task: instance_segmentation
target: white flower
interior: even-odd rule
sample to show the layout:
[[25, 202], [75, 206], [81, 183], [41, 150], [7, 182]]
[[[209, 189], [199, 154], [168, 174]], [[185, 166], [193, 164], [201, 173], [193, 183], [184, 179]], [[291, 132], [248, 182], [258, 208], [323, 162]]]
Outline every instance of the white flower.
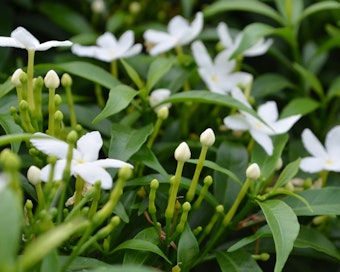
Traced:
[[[224, 47], [225, 48], [231, 51], [231, 53], [235, 52], [238, 48], [239, 47], [243, 37], [243, 33], [242, 32], [237, 35], [236, 36], [234, 40], [231, 37], [228, 26], [224, 23], [219, 23], [219, 24], [217, 28], [217, 32], [221, 43]], [[243, 52], [243, 56], [251, 57], [254, 56], [258, 56], [263, 54], [267, 52], [268, 48], [272, 45], [273, 41], [272, 39], [267, 39], [266, 41], [263, 37], [254, 45]]]
[[[153, 107], [158, 104], [162, 102], [164, 100], [170, 97], [171, 93], [172, 92], [168, 89], [161, 88], [163, 89], [157, 89], [151, 92], [149, 99], [149, 103], [151, 107]], [[155, 108], [156, 113], [160, 108], [165, 106], [165, 107], [169, 108], [171, 107], [171, 103], [166, 103]]]
[[191, 48], [193, 55], [198, 66], [198, 71], [202, 79], [205, 83], [210, 91], [215, 93], [226, 94], [232, 89], [239, 85], [244, 86], [248, 85], [252, 80], [252, 75], [248, 73], [244, 72], [233, 72], [236, 64], [236, 60], [229, 60], [230, 54], [230, 50], [224, 50], [217, 55], [213, 62], [206, 48], [202, 42], [197, 41], [192, 44]]
[[309, 129], [305, 129], [302, 134], [302, 141], [304, 146], [307, 150], [312, 156], [301, 159], [300, 167], [303, 171], [311, 173], [316, 173], [322, 170], [334, 171], [335, 172], [340, 172], [340, 126], [336, 126], [330, 130], [326, 136], [325, 141], [325, 146], [324, 148], [317, 138]]
[[72, 45], [72, 42], [68, 41], [54, 41], [54, 40], [41, 43], [28, 31], [24, 28], [22, 27], [18, 27], [11, 33], [11, 37], [0, 37], [0, 46], [21, 48], [23, 49], [35, 51], [45, 51], [53, 47], [57, 47], [70, 46]]
[[[77, 148], [73, 148], [73, 154], [71, 164], [71, 175], [78, 176], [78, 175], [88, 183], [93, 184], [97, 181], [100, 181], [102, 189], [110, 189], [112, 186], [112, 178], [105, 168], [120, 168], [126, 165], [130, 166], [132, 168], [133, 166], [125, 162], [114, 159], [98, 159], [98, 154], [103, 144], [101, 136], [97, 130], [86, 134], [77, 141]], [[34, 135], [39, 137], [31, 139], [31, 143], [40, 151], [48, 155], [53, 155], [58, 157], [55, 167], [53, 180], [61, 180], [66, 164], [67, 153], [69, 148], [67, 143], [42, 133], [35, 133]], [[48, 165], [41, 169], [41, 179], [44, 181], [48, 181], [51, 169], [51, 165]]]
[[171, 19], [167, 27], [167, 32], [160, 31], [154, 30], [147, 30], [144, 34], [144, 38], [146, 42], [151, 44], [152, 48], [149, 50], [150, 55], [157, 55], [161, 53], [165, 52], [179, 45], [185, 45], [189, 43], [196, 37], [197, 37], [202, 30], [203, 26], [203, 15], [201, 12], [197, 12], [195, 18], [190, 25], [188, 21], [181, 16], [178, 15]]
[[96, 42], [97, 46], [83, 46], [75, 43], [72, 47], [72, 51], [75, 55], [95, 58], [107, 62], [111, 62], [114, 60], [121, 58], [127, 58], [140, 53], [142, 49], [142, 44], [134, 44], [134, 35], [133, 31], [129, 30], [122, 34], [122, 36], [117, 40], [115, 36], [111, 32], [106, 32], [98, 38]]
[[275, 101], [269, 101], [259, 107], [257, 111], [258, 116], [265, 122], [263, 122], [249, 113], [243, 111], [239, 111], [242, 113], [226, 117], [223, 121], [225, 125], [231, 129], [236, 130], [244, 131], [248, 130], [253, 139], [260, 145], [261, 145], [268, 155], [273, 155], [273, 145], [272, 140], [269, 136], [275, 135], [282, 134], [286, 132], [297, 122], [301, 115], [295, 115], [285, 118], [278, 120], [278, 111], [277, 106]]

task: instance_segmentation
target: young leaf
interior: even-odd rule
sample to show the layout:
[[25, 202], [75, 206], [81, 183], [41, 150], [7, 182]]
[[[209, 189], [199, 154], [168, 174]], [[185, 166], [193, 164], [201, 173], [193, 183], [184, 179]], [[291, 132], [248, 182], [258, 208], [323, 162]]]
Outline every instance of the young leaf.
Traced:
[[[22, 128], [14, 122], [13, 118], [11, 115], [7, 114], [0, 114], [0, 126], [3, 128], [7, 135], [14, 134], [18, 134], [23, 132]], [[21, 142], [11, 142], [11, 147], [13, 152], [17, 153], [20, 147], [21, 143]]]
[[256, 262], [249, 253], [241, 251], [237, 251], [228, 253], [221, 252], [217, 252], [216, 255], [217, 260], [219, 265], [222, 272], [239, 272], [246, 271], [259, 272], [263, 271], [261, 269]]
[[191, 266], [194, 264], [199, 253], [199, 248], [198, 243], [196, 238], [192, 232], [190, 227], [188, 223], [187, 223], [182, 233], [178, 243], [177, 257], [177, 261], [180, 265], [181, 271], [185, 272], [190, 271]]
[[320, 103], [311, 98], [307, 97], [302, 97], [304, 98], [296, 98], [290, 101], [283, 109], [280, 115], [281, 119], [292, 115], [300, 114], [305, 115], [314, 111], [318, 108], [320, 107]]
[[149, 93], [154, 86], [170, 69], [174, 63], [174, 59], [158, 58], [156, 58], [151, 64], [148, 71], [147, 77], [146, 88]]
[[144, 84], [142, 80], [134, 68], [130, 65], [125, 60], [121, 58], [120, 61], [123, 65], [125, 69], [131, 80], [135, 83], [139, 90], [141, 90], [143, 88]]
[[290, 181], [297, 173], [299, 169], [301, 159], [299, 158], [293, 162], [290, 163], [283, 169], [274, 186], [273, 190], [274, 192], [277, 188], [282, 187]]
[[12, 83], [10, 77], [9, 79], [0, 85], [0, 98], [1, 98], [11, 91], [14, 87], [14, 85]]
[[338, 2], [334, 1], [322, 1], [324, 2], [320, 2], [309, 5], [301, 14], [299, 18], [300, 22], [309, 16], [310, 16], [318, 12], [327, 10], [331, 10], [340, 9], [340, 5]]
[[282, 271], [284, 265], [287, 260], [289, 255], [293, 248], [294, 243], [299, 232], [300, 226], [297, 217], [291, 208], [287, 204], [282, 201], [278, 200], [266, 200], [268, 201], [258, 203], [262, 210], [266, 218], [266, 220], [272, 232], [275, 245], [276, 253], [276, 261], [275, 265], [274, 272]]
[[94, 123], [98, 122], [106, 118], [119, 112], [127, 107], [135, 96], [139, 93], [127, 85], [119, 85], [110, 90], [109, 97], [104, 108], [100, 114], [93, 120]]
[[275, 0], [276, 6], [277, 8], [280, 12], [287, 22], [287, 24], [292, 26], [292, 25], [296, 24], [297, 21], [303, 10], [304, 6], [303, 0]]

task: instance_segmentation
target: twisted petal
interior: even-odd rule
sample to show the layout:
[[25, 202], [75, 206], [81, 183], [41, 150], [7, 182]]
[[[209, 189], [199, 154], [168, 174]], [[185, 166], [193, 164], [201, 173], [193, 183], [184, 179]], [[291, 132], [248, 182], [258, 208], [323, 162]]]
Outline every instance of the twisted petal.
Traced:
[[165, 42], [170, 39], [170, 35], [168, 33], [156, 30], [147, 30], [144, 34], [143, 36], [145, 40], [151, 43], [155, 43]]
[[134, 45], [121, 56], [122, 57], [126, 58], [139, 54], [142, 50], [142, 45], [140, 44], [136, 44]]
[[129, 31], [124, 32], [120, 38], [118, 42], [118, 47], [124, 49], [124, 51], [125, 51], [131, 47], [133, 45], [134, 41], [134, 35], [133, 31], [129, 30]]
[[291, 127], [300, 119], [301, 115], [294, 115], [289, 117], [281, 119], [276, 122], [272, 124], [270, 124], [271, 127], [274, 131], [273, 135], [285, 133], [290, 130]]
[[259, 107], [257, 111], [258, 115], [266, 122], [270, 125], [275, 122], [278, 118], [278, 111], [276, 102], [272, 101], [268, 101], [260, 106]]
[[312, 155], [317, 158], [327, 159], [328, 157], [327, 151], [325, 149], [320, 142], [312, 132], [308, 129], [304, 129], [304, 130], [302, 133], [302, 141], [304, 146], [308, 152]]
[[271, 138], [266, 134], [254, 129], [252, 129], [251, 128], [250, 133], [253, 138], [258, 144], [262, 146], [266, 153], [270, 156], [273, 154], [273, 143]]
[[83, 46], [78, 44], [74, 44], [71, 49], [72, 53], [79, 56], [92, 57], [94, 57], [95, 56], [95, 52], [98, 47], [96, 46]]
[[228, 25], [222, 22], [218, 24], [217, 29], [217, 33], [219, 37], [220, 41], [225, 48], [229, 48], [232, 47], [233, 42], [231, 37], [229, 33], [229, 30]]
[[248, 49], [244, 52], [244, 56], [250, 57], [262, 55], [267, 52], [267, 51], [272, 44], [274, 40], [270, 39], [264, 40], [263, 38], [259, 40], [255, 45]]
[[[54, 168], [54, 172], [52, 180], [55, 181], [61, 180], [63, 176], [64, 171], [66, 166], [66, 160], [58, 160], [55, 165]], [[48, 165], [47, 165], [41, 169], [41, 180], [45, 181], [45, 182], [49, 181], [49, 179], [51, 171], [52, 168], [50, 164]]]
[[72, 42], [67, 40], [65, 41], [56, 41], [52, 40], [54, 41], [48, 41], [38, 45], [35, 48], [36, 51], [45, 51], [53, 47], [62, 47], [71, 46], [72, 44]]
[[246, 119], [241, 115], [231, 115], [233, 116], [229, 116], [223, 119], [224, 124], [229, 128], [233, 130], [243, 130], [241, 131], [249, 130], [250, 128], [250, 126]]
[[169, 34], [175, 37], [180, 37], [184, 34], [186, 33], [189, 28], [189, 26], [188, 21], [181, 16], [180, 15], [176, 15], [178, 16], [173, 17], [170, 21], [167, 28]]
[[120, 160], [107, 158], [108, 159], [103, 159], [92, 162], [92, 164], [93, 164], [99, 167], [106, 168], [122, 168], [124, 166], [130, 166], [128, 167], [132, 168], [134, 167], [130, 164]]
[[108, 32], [105, 32], [104, 34], [97, 38], [96, 44], [100, 47], [104, 48], [108, 50], [113, 50], [111, 49], [117, 46], [117, 41], [115, 37], [112, 33]]
[[207, 50], [203, 43], [200, 41], [195, 41], [191, 46], [191, 48], [194, 58], [196, 62], [199, 67], [203, 67], [208, 68], [213, 66], [213, 64], [210, 55], [209, 55]]
[[307, 158], [302, 158], [300, 164], [300, 169], [301, 169], [305, 172], [312, 173], [316, 173], [321, 171], [322, 170], [326, 170], [324, 161], [322, 158], [310, 157], [305, 157]]
[[155, 46], [150, 49], [150, 55], [154, 56], [168, 51], [176, 46], [176, 40], [175, 40], [171, 37], [166, 41], [164, 41], [155, 45]]
[[5, 47], [13, 47], [20, 48], [24, 49], [25, 47], [25, 46], [14, 39], [10, 37], [0, 37], [0, 46]]
[[111, 189], [112, 187], [112, 178], [108, 172], [103, 168], [93, 163], [84, 163], [80, 164], [77, 164], [74, 168], [74, 173], [75, 175], [79, 175], [82, 179], [91, 184], [95, 184], [95, 182], [100, 181], [101, 183], [101, 187], [104, 189]]
[[81, 153], [82, 157], [82, 161], [83, 160], [87, 162], [91, 162], [94, 161], [98, 159], [98, 155], [103, 143], [100, 133], [98, 131], [95, 131], [87, 133], [85, 135], [80, 138], [77, 142], [77, 150]]
[[192, 22], [191, 25], [185, 34], [185, 36], [182, 36], [180, 40], [180, 44], [183, 45], [187, 44], [193, 40], [193, 39], [199, 35], [202, 30], [203, 26], [203, 16], [202, 12], [197, 12], [195, 18]]
[[24, 28], [22, 27], [18, 27], [11, 33], [11, 37], [24, 46], [24, 48], [29, 49], [36, 50], [36, 49], [40, 44], [40, 42], [28, 31]]
[[236, 88], [232, 88], [231, 92], [231, 96], [235, 99], [237, 100], [249, 108], [251, 108], [251, 106], [245, 96], [241, 89], [238, 87], [234, 87]]
[[325, 147], [327, 151], [330, 156], [338, 159], [339, 161], [340, 159], [340, 126], [336, 126], [330, 130], [327, 135], [325, 141]]

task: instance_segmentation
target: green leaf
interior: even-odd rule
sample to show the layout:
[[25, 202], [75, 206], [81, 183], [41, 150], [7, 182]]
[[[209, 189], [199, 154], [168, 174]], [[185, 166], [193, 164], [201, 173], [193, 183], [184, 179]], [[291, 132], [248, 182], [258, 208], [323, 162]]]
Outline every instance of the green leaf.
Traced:
[[118, 202], [115, 207], [113, 211], [113, 213], [114, 213], [119, 216], [122, 221], [126, 223], [129, 223], [129, 217], [122, 202], [118, 201]]
[[41, 64], [35, 66], [35, 70], [50, 70], [48, 69], [60, 70], [86, 79], [92, 82], [97, 83], [109, 89], [121, 84], [118, 80], [114, 78], [111, 74], [102, 68], [88, 62], [82, 61], [76, 61], [72, 62], [63, 63], [55, 64]]
[[149, 93], [150, 91], [154, 86], [170, 69], [173, 66], [175, 59], [160, 58], [156, 58], [151, 64], [148, 71], [146, 84], [146, 88]]
[[4, 83], [0, 85], [0, 98], [1, 98], [11, 91], [13, 88], [14, 90], [14, 85], [12, 83], [10, 77], [9, 79], [4, 82]]
[[52, 267], [55, 271], [59, 271], [60, 269], [59, 259], [57, 254], [57, 250], [53, 250], [46, 256], [44, 258], [41, 265], [40, 272], [50, 272]]
[[301, 159], [299, 158], [293, 162], [289, 163], [282, 171], [276, 182], [274, 186], [273, 190], [274, 192], [277, 188], [282, 187], [285, 185], [296, 175], [299, 170], [300, 163]]
[[259, 272], [263, 271], [261, 269], [256, 262], [249, 253], [241, 251], [237, 251], [228, 253], [221, 252], [217, 252], [216, 255], [217, 260], [219, 265], [222, 272]]
[[328, 187], [320, 189], [312, 189], [304, 191], [297, 193], [297, 194], [305, 199], [309, 204], [312, 209], [312, 211], [303, 203], [300, 200], [290, 196], [284, 198], [281, 200], [289, 205], [297, 216], [306, 216], [329, 215], [340, 215], [340, 197], [339, 199], [340, 192], [340, 188], [336, 187]]
[[144, 86], [144, 84], [142, 80], [134, 68], [125, 61], [126, 60], [120, 59], [120, 61], [123, 65], [125, 69], [131, 80], [135, 83], [139, 90], [141, 90]]
[[109, 157], [112, 158], [119, 159], [125, 161], [127, 160], [138, 151], [145, 142], [150, 134], [152, 133], [153, 128], [152, 124], [143, 127], [138, 129], [133, 129], [129, 127], [114, 123], [112, 125], [110, 146], [109, 149]]
[[295, 242], [294, 246], [298, 248], [311, 248], [318, 251], [326, 254], [339, 260], [340, 260], [340, 254], [338, 250], [334, 244], [322, 233], [312, 228], [301, 225], [300, 233], [299, 234]]
[[334, 1], [324, 1], [316, 3], [315, 3], [308, 6], [302, 13], [299, 18], [300, 22], [301, 21], [314, 14], [321, 11], [329, 10], [340, 9], [340, 5], [338, 2]]
[[171, 262], [167, 257], [161, 250], [158, 246], [148, 241], [139, 239], [130, 239], [132, 240], [127, 240], [122, 243], [116, 247], [113, 251], [114, 252], [118, 251], [119, 250], [127, 250], [127, 249], [131, 250], [136, 250], [147, 251], [152, 252], [163, 258], [165, 260], [170, 264], [171, 264]]
[[297, 217], [293, 211], [285, 202], [278, 200], [268, 200], [264, 202], [258, 202], [266, 218], [266, 220], [272, 232], [275, 245], [276, 253], [276, 261], [275, 265], [274, 272], [282, 271], [284, 265], [287, 260], [289, 255], [293, 248], [294, 243], [298, 235], [300, 226]]
[[100, 267], [95, 269], [87, 270], [89, 272], [117, 272], [115, 271], [124, 272], [155, 272], [155, 268], [151, 267], [142, 266], [138, 265], [111, 265], [113, 266], [105, 267]]
[[247, 11], [260, 14], [268, 17], [276, 21], [281, 24], [284, 22], [282, 18], [274, 9], [260, 1], [250, 0], [246, 0], [242, 1], [238, 0], [231, 0], [227, 1], [218, 1], [208, 6], [203, 11], [205, 17], [211, 17], [222, 12], [238, 10], [243, 11]]
[[339, 97], [340, 95], [340, 77], [336, 77], [332, 82], [329, 89], [327, 93], [327, 98], [328, 100], [333, 98], [334, 97]]
[[[105, 267], [107, 267], [111, 268], [112, 266], [108, 264], [93, 258], [85, 257], [83, 257], [77, 256], [68, 267], [67, 271], [81, 271], [84, 269], [98, 268], [101, 269]], [[70, 256], [59, 256], [59, 261], [62, 267], [68, 260]], [[90, 271], [94, 271], [96, 270], [92, 270]]]
[[302, 0], [275, 0], [275, 1], [277, 8], [288, 23], [290, 25], [295, 25], [300, 16], [303, 10], [304, 6], [304, 4]]
[[190, 227], [188, 223], [186, 223], [185, 227], [182, 233], [178, 243], [177, 258], [177, 263], [180, 264], [181, 271], [185, 272], [190, 270], [193, 264], [194, 264], [199, 253], [199, 248], [198, 243], [196, 238], [192, 232]]
[[127, 107], [135, 96], [139, 93], [127, 85], [118, 85], [110, 90], [109, 97], [104, 108], [100, 114], [93, 120], [94, 123], [98, 122], [104, 119], [121, 111]]
[[[3, 271], [13, 271], [17, 260], [16, 259], [17, 253], [21, 239], [21, 234], [20, 230], [21, 228], [23, 215], [22, 214], [22, 207], [21, 207], [17, 196], [10, 188], [0, 189], [0, 230], [0, 266]], [[5, 177], [1, 177], [2, 180]]]
[[[7, 135], [14, 134], [19, 134], [23, 132], [22, 128], [20, 126], [15, 123], [12, 116], [8, 114], [0, 114], [0, 124], [2, 128], [3, 128]], [[14, 141], [16, 142], [11, 142], [11, 147], [13, 152], [17, 153], [20, 147], [21, 143], [22, 142]]]
[[304, 98], [296, 98], [290, 101], [281, 112], [280, 117], [283, 118], [290, 116], [299, 114], [304, 115], [306, 115], [316, 110], [316, 109], [320, 107], [320, 103], [311, 98], [307, 97], [302, 97]]
[[54, 22], [67, 31], [73, 34], [78, 34], [86, 32], [93, 32], [93, 28], [91, 26], [83, 16], [79, 13], [71, 9], [66, 5], [56, 2], [43, 2], [38, 5], [38, 9], [45, 15], [51, 19]]
[[262, 98], [268, 96], [275, 95], [275, 94], [280, 92], [287, 88], [293, 89], [294, 85], [285, 77], [279, 74], [270, 73], [266, 73], [266, 74], [258, 76], [255, 80], [253, 85], [251, 94], [256, 98]]

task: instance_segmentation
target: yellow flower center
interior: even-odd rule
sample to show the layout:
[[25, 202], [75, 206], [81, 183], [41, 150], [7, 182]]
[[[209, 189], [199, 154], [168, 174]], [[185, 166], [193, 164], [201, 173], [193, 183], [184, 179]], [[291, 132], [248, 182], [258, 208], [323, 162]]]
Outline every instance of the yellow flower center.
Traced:
[[215, 83], [218, 82], [218, 77], [214, 75], [212, 76], [211, 77], [211, 81]]

